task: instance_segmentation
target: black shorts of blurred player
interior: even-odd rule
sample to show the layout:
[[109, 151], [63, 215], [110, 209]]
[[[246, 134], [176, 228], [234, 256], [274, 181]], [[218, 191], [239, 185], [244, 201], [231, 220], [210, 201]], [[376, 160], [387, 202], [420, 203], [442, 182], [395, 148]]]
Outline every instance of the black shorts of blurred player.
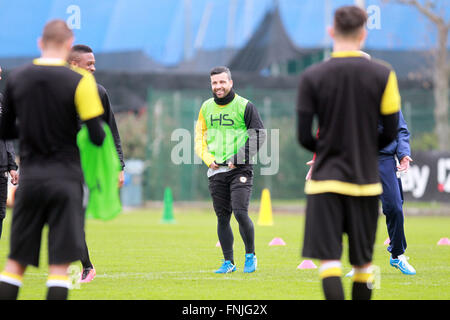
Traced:
[[39, 181], [23, 179], [16, 192], [16, 203], [14, 208], [11, 229], [11, 238], [9, 258], [19, 262], [23, 265], [39, 266], [39, 256], [42, 233], [44, 226], [48, 225], [48, 237], [49, 241], [48, 254], [48, 265], [56, 265], [74, 261], [80, 258], [79, 253], [83, 247], [84, 241], [84, 212], [82, 207], [83, 193], [83, 186], [80, 181], [51, 179]]
[[318, 194], [308, 195], [308, 201], [306, 211], [306, 218], [304, 239], [303, 256], [323, 260], [340, 260], [343, 248], [343, 234], [345, 233], [348, 239], [349, 259], [351, 265], [356, 266], [364, 265], [372, 261], [373, 250], [377, 227], [379, 212], [379, 200], [377, 196], [357, 197], [333, 193]]

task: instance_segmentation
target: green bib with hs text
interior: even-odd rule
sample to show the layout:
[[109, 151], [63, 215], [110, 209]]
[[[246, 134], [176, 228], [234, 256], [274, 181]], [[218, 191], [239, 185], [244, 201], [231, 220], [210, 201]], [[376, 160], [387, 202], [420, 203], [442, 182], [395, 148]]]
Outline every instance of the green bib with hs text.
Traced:
[[236, 94], [234, 99], [228, 104], [224, 106], [216, 104], [213, 98], [206, 100], [202, 106], [201, 111], [207, 127], [207, 140], [208, 150], [215, 158], [218, 163], [222, 163], [229, 159], [236, 154], [240, 148], [244, 146], [247, 141], [248, 137], [244, 116], [248, 100]]

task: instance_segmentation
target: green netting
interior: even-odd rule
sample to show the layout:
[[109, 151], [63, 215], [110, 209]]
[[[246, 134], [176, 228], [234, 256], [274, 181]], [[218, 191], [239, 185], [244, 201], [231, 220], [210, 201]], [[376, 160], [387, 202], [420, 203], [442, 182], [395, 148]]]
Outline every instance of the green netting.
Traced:
[[[150, 89], [148, 96], [148, 115], [146, 162], [143, 190], [145, 200], [163, 200], [164, 188], [169, 187], [173, 190], [173, 197], [178, 201], [185, 201], [209, 199], [208, 185], [206, 174], [207, 167], [194, 156], [194, 127], [202, 102], [212, 96], [208, 87], [203, 90], [187, 90], [175, 91]], [[313, 155], [299, 146], [296, 139], [296, 131], [295, 104], [297, 93], [294, 89], [279, 90], [248, 88], [236, 88], [239, 94], [253, 102], [258, 109], [266, 129], [268, 129], [267, 154], [273, 163], [255, 164], [254, 197], [259, 198], [263, 188], [269, 188], [274, 199], [298, 199], [304, 197], [304, 178], [308, 169], [305, 164]], [[434, 105], [432, 90], [410, 89], [402, 91], [403, 112], [412, 134], [412, 138], [426, 132], [432, 132], [434, 127], [433, 111]], [[180, 135], [186, 133], [191, 147], [183, 153], [178, 148], [180, 141]], [[262, 175], [260, 171], [272, 168], [277, 174]], [[173, 160], [173, 153], [177, 159], [184, 158], [186, 163], [176, 164]], [[278, 145], [278, 151], [271, 145]], [[273, 161], [279, 160], [278, 167]], [[279, 153], [279, 158], [273, 154]]]

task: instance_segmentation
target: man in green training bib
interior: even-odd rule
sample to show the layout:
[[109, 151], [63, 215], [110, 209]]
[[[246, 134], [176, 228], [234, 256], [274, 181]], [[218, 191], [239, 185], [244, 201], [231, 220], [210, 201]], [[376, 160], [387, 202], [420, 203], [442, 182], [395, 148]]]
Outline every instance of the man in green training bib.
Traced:
[[254, 241], [254, 225], [248, 214], [248, 209], [253, 183], [253, 158], [265, 140], [266, 135], [262, 121], [256, 108], [251, 102], [235, 93], [233, 89], [233, 82], [230, 70], [226, 67], [216, 67], [211, 70], [210, 74], [213, 97], [202, 104], [195, 130], [195, 152], [209, 168], [207, 173], [209, 181], [209, 188], [218, 222], [217, 231], [224, 258], [223, 265], [214, 273], [228, 273], [236, 271], [236, 266], [234, 262], [233, 249], [234, 238], [230, 223], [232, 211], [238, 223], [240, 233], [245, 245], [245, 258], [244, 273], [255, 272], [257, 265]]

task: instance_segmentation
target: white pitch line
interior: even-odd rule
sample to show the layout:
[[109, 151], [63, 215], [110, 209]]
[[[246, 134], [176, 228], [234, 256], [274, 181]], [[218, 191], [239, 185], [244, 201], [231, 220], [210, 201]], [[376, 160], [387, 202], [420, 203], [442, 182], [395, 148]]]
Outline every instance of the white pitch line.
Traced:
[[[173, 271], [151, 272], [132, 272], [110, 273], [97, 274], [95, 278], [104, 279], [115, 279], [128, 278], [152, 280], [159, 280], [163, 279], [168, 280], [210, 280], [217, 281], [217, 280], [224, 281], [256, 281], [263, 280], [259, 277], [253, 277], [249, 274], [242, 277], [238, 277], [244, 275], [241, 270], [236, 272], [224, 275], [218, 275], [213, 276], [214, 272], [213, 270], [198, 270], [196, 271]], [[44, 278], [49, 275], [46, 273], [31, 273], [26, 275], [27, 277], [40, 278]], [[267, 278], [263, 281], [274, 281], [278, 282], [281, 280], [277, 278], [272, 279]], [[255, 275], [256, 276], [258, 275], [258, 270]], [[201, 276], [202, 274], [206, 274], [205, 276]], [[193, 275], [191, 277], [186, 275]]]

